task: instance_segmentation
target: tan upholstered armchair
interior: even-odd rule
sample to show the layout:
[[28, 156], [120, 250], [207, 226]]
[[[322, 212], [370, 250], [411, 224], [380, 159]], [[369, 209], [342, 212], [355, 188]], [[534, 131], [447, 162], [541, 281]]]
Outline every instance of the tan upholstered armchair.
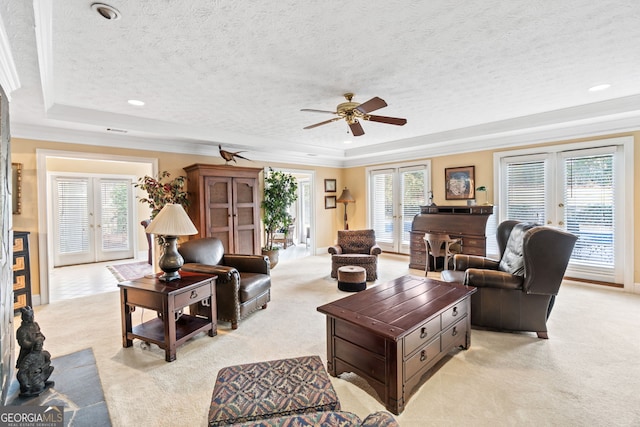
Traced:
[[215, 274], [219, 277], [216, 282], [216, 303], [218, 320], [230, 322], [232, 329], [237, 329], [239, 320], [260, 308], [266, 309], [270, 298], [270, 289], [271, 285], [270, 268], [268, 257], [256, 255], [247, 255], [225, 254], [222, 242], [216, 238], [202, 238], [190, 240], [181, 244], [178, 250], [184, 259], [182, 270], [187, 271]]
[[566, 270], [577, 236], [551, 227], [515, 221], [505, 221], [498, 226], [497, 239], [501, 256], [500, 261], [483, 257], [458, 254], [454, 256], [454, 271], [442, 271], [442, 278], [446, 281], [458, 281], [470, 286], [477, 287], [477, 292], [471, 296], [471, 321], [473, 325], [503, 330], [536, 332], [539, 338], [548, 338], [546, 323]]
[[376, 243], [375, 230], [345, 230], [343, 231], [338, 231], [338, 237], [337, 244], [328, 248], [328, 252], [332, 255], [332, 263], [331, 278], [337, 278], [337, 271], [339, 267], [350, 265], [359, 266], [365, 268], [366, 272], [366, 281], [373, 281], [377, 280], [377, 256], [381, 253], [381, 249]]

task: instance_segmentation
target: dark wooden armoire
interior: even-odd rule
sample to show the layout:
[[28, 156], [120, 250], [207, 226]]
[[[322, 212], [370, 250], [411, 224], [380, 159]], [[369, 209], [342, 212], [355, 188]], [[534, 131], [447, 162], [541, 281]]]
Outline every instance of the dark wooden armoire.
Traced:
[[184, 168], [188, 179], [187, 188], [191, 205], [186, 210], [200, 233], [191, 238], [214, 237], [219, 238], [224, 245], [225, 253], [236, 254], [261, 254], [260, 227], [260, 212], [259, 175], [263, 169], [235, 166], [200, 164], [194, 164]]

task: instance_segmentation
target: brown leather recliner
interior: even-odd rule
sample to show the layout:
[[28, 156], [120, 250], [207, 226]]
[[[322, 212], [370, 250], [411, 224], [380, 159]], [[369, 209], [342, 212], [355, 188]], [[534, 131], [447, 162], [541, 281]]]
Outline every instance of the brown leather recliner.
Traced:
[[332, 261], [331, 278], [337, 278], [337, 272], [339, 267], [350, 265], [358, 266], [365, 268], [366, 274], [366, 281], [373, 281], [377, 280], [377, 256], [382, 252], [380, 246], [376, 244], [375, 230], [370, 229], [365, 230], [350, 230], [338, 231], [338, 235], [337, 244], [328, 248], [328, 252], [332, 255]]
[[[184, 260], [183, 270], [217, 275], [216, 288], [217, 320], [231, 322], [232, 329], [237, 329], [239, 320], [260, 308], [266, 309], [270, 298], [271, 281], [269, 260], [267, 256], [253, 255], [225, 254], [222, 242], [216, 238], [203, 238], [190, 240], [181, 244], [178, 249]], [[197, 311], [199, 306], [192, 306], [191, 309]]]
[[554, 228], [510, 220], [499, 224], [497, 231], [497, 239], [501, 257], [499, 261], [484, 257], [460, 254], [454, 255], [454, 270], [442, 272], [442, 280], [451, 282], [455, 281], [476, 287], [477, 291], [471, 297], [471, 321], [472, 325], [502, 330], [536, 332], [539, 338], [548, 338], [546, 322], [549, 316], [569, 261], [577, 236]]

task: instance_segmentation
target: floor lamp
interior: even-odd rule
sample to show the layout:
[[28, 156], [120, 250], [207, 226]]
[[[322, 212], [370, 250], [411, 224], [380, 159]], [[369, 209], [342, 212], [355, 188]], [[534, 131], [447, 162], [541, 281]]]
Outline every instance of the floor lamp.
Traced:
[[345, 208], [344, 211], [344, 230], [349, 230], [347, 216], [347, 207], [348, 203], [355, 203], [355, 200], [348, 189], [345, 187], [343, 191], [337, 200], [337, 202], [342, 203], [344, 203]]

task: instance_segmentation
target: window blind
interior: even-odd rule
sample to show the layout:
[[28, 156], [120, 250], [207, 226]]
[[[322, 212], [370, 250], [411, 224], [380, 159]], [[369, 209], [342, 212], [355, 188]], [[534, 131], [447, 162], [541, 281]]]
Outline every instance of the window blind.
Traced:
[[578, 236], [572, 257], [573, 262], [584, 263], [591, 266], [610, 267], [614, 266], [615, 207], [614, 203], [615, 187], [613, 154], [564, 158], [565, 179], [564, 188], [565, 223], [568, 231]]
[[59, 179], [56, 182], [58, 198], [58, 215], [59, 221], [58, 225], [59, 233], [58, 246], [60, 254], [70, 254], [82, 252], [86, 252], [89, 248], [89, 223], [87, 206], [88, 200], [88, 181], [79, 179], [75, 180]]
[[506, 190], [507, 194], [506, 215], [506, 219], [535, 222], [541, 224], [545, 224], [546, 220], [545, 199], [546, 177], [546, 160], [535, 160], [535, 161], [507, 163], [506, 168]]
[[371, 204], [372, 210], [372, 225], [376, 235], [377, 240], [390, 242], [393, 241], [393, 177], [392, 172], [375, 172], [371, 177], [373, 199]]
[[101, 232], [102, 250], [106, 251], [113, 250], [126, 250], [130, 248], [129, 234], [129, 214], [128, 210], [130, 185], [129, 181], [123, 180], [116, 181], [106, 180], [101, 180], [100, 184], [101, 200]]
[[403, 209], [402, 216], [403, 231], [402, 232], [402, 239], [403, 243], [408, 244], [410, 240], [410, 234], [412, 222], [415, 215], [420, 213], [420, 206], [426, 204], [425, 197], [426, 192], [425, 188], [426, 182], [425, 176], [426, 172], [425, 169], [402, 172], [402, 196], [403, 194], [402, 205]]

